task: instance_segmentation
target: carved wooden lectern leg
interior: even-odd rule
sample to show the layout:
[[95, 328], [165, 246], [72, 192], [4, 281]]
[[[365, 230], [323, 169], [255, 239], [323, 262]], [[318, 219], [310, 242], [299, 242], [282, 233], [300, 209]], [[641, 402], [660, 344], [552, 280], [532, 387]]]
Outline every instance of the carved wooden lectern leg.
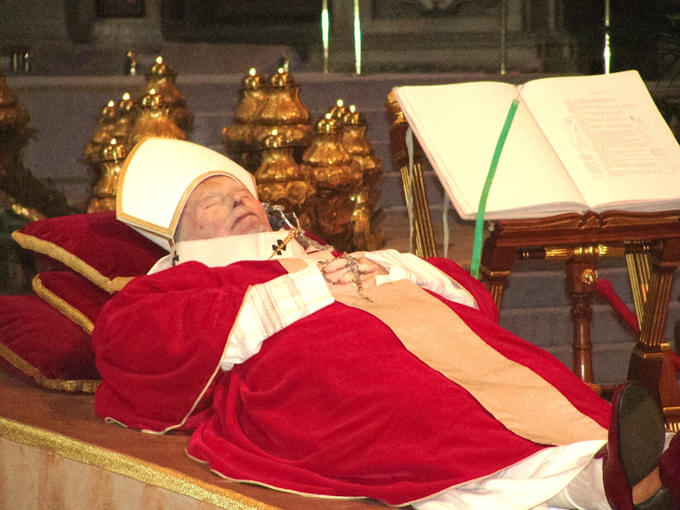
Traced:
[[663, 242], [661, 246], [651, 254], [651, 275], [640, 336], [631, 356], [628, 377], [640, 381], [652, 394], [657, 396], [663, 408], [668, 430], [680, 431], [680, 396], [671, 352], [667, 345], [663, 343], [673, 273], [680, 263], [680, 239], [670, 239]]
[[593, 383], [591, 328], [592, 312], [591, 304], [595, 286], [596, 277], [595, 256], [574, 256], [565, 263], [566, 278], [566, 289], [571, 301], [571, 318], [573, 325], [573, 341], [572, 345], [573, 357], [573, 372], [585, 382], [591, 384]]

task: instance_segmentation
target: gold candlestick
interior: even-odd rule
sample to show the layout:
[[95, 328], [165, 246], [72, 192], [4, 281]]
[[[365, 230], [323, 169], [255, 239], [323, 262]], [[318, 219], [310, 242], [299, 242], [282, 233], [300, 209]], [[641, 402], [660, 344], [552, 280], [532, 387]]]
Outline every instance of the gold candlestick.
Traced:
[[99, 167], [101, 177], [93, 189], [92, 197], [86, 211], [90, 213], [111, 210], [115, 210], [115, 203], [117, 184], [121, 166], [127, 154], [125, 146], [119, 143], [116, 138], [112, 138], [107, 146], [101, 151]]
[[353, 222], [353, 250], [373, 250], [381, 248], [383, 243], [383, 237], [380, 227], [382, 217], [376, 209], [380, 194], [379, 184], [382, 176], [382, 162], [376, 155], [366, 135], [368, 124], [364, 116], [357, 109], [355, 105], [350, 105], [343, 119], [342, 144], [362, 171], [362, 186], [352, 197], [354, 203]]
[[151, 136], [180, 139], [182, 140], [186, 139], [186, 135], [184, 131], [178, 127], [170, 113], [168, 107], [165, 103], [163, 97], [156, 93], [155, 89], [150, 89], [148, 93], [142, 100], [140, 109], [134, 125], [129, 134], [129, 140], [128, 144], [130, 148], [137, 144], [144, 137]]
[[305, 151], [302, 157], [302, 165], [315, 191], [315, 199], [311, 208], [312, 230], [322, 236], [337, 248], [346, 251], [351, 249], [353, 202], [351, 197], [360, 188], [362, 181], [361, 171], [342, 144], [339, 123], [336, 119], [332, 119], [330, 114], [326, 114], [316, 125], [316, 132], [309, 147]]
[[312, 196], [312, 188], [306, 179], [305, 172], [295, 161], [293, 155], [294, 146], [288, 142], [274, 129], [264, 140], [264, 147], [261, 152], [261, 163], [255, 174], [257, 184], [258, 196], [262, 202], [283, 206], [286, 211], [296, 213], [303, 228], [308, 228], [310, 222], [305, 211], [308, 199]]
[[264, 77], [258, 74], [255, 68], [250, 68], [242, 83], [232, 125], [222, 128], [222, 141], [228, 155], [241, 164], [252, 171], [259, 165], [259, 157], [256, 153], [256, 145], [254, 133], [255, 126], [266, 100], [266, 93], [265, 89], [266, 81]]
[[147, 93], [153, 89], [157, 95], [162, 96], [164, 104], [167, 106], [169, 113], [176, 125], [186, 133], [192, 129], [194, 120], [193, 114], [187, 109], [185, 97], [179, 89], [176, 82], [177, 74], [167, 63], [162, 56], [158, 56], [155, 60], [154, 64], [146, 75], [146, 89]]

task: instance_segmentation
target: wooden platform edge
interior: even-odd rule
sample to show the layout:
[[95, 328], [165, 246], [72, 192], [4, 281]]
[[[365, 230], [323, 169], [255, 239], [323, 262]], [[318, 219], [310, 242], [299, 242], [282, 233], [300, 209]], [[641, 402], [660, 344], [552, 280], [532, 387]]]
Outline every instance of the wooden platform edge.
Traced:
[[211, 485], [203, 481], [143, 460], [51, 431], [0, 416], [0, 437], [19, 444], [51, 451], [65, 458], [92, 466], [180, 494], [229, 510], [279, 510], [278, 507], [267, 505], [225, 488]]

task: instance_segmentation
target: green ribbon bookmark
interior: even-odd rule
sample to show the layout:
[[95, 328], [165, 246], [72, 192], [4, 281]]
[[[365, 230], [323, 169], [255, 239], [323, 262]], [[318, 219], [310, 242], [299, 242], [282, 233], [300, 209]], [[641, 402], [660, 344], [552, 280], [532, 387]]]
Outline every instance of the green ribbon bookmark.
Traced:
[[473, 249], [470, 272], [473, 277], [479, 279], [484, 219], [488, 195], [498, 164], [502, 150], [520, 100], [516, 97], [511, 104], [498, 140], [496, 146], [480, 199], [475, 221], [475, 225]]

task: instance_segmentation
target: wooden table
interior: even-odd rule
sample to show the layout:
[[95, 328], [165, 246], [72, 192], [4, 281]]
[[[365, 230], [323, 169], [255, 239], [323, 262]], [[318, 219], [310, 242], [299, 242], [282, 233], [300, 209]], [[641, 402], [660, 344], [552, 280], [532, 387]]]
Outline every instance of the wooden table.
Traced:
[[[482, 256], [482, 276], [500, 311], [504, 290], [514, 262], [524, 258], [557, 258], [565, 261], [566, 289], [571, 301], [571, 317], [573, 324], [573, 370], [583, 380], [598, 390], [602, 390], [593, 383], [590, 326], [592, 315], [591, 303], [597, 277], [597, 260], [604, 256], [619, 255], [638, 260], [638, 264], [629, 263], [641, 332], [632, 350], [628, 378], [641, 381], [662, 403], [668, 430], [680, 431], [680, 396], [670, 349], [664, 341], [664, 335], [673, 273], [680, 263], [680, 210], [644, 214], [612, 211], [604, 213], [568, 214], [532, 220], [506, 220], [496, 222], [484, 246]], [[435, 256], [436, 252], [429, 205], [424, 187], [422, 169], [423, 152], [415, 139], [411, 166], [405, 141], [408, 125], [393, 94], [389, 94], [386, 103], [387, 112], [391, 116], [390, 139], [393, 158], [401, 173], [407, 203], [411, 200], [414, 217], [415, 253], [422, 257]]]
[[573, 370], [585, 382], [593, 384], [590, 327], [592, 314], [591, 303], [597, 277], [597, 262], [600, 257], [616, 255], [649, 257], [650, 275], [631, 274], [634, 286], [636, 278], [641, 292], [640, 334], [631, 354], [628, 377], [642, 382], [661, 401], [669, 430], [680, 431], [680, 396], [670, 349], [664, 341], [664, 335], [673, 273], [680, 264], [680, 210], [655, 213], [633, 213], [612, 211], [604, 213], [568, 214], [532, 220], [509, 220], [496, 222], [484, 245], [482, 256], [482, 277], [500, 310], [503, 294], [514, 261], [525, 258], [557, 258], [565, 261], [566, 290], [571, 302], [571, 317], [573, 324]]

